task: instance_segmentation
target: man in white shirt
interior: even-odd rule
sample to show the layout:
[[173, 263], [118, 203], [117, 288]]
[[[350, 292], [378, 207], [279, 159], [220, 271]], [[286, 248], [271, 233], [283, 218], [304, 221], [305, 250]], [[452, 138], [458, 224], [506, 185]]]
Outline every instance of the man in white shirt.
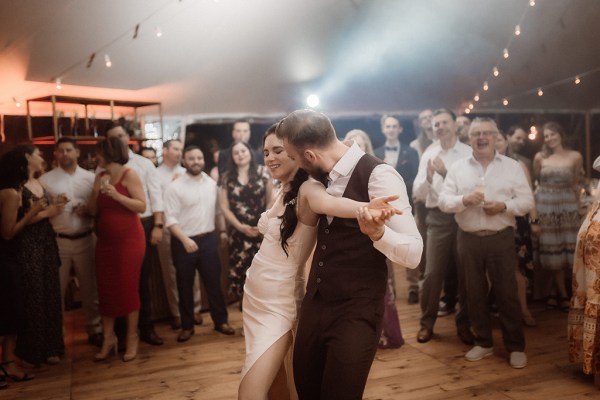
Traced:
[[87, 203], [92, 191], [95, 174], [78, 166], [78, 159], [80, 152], [75, 140], [63, 137], [57, 141], [54, 154], [58, 166], [40, 177], [40, 182], [53, 199], [64, 196], [69, 200], [60, 214], [49, 219], [57, 236], [56, 241], [58, 246], [61, 263], [60, 274], [61, 302], [64, 312], [64, 297], [71, 275], [71, 271], [74, 271], [79, 283], [83, 309], [85, 316], [89, 343], [98, 346], [102, 344], [102, 328], [100, 316], [98, 310], [98, 299], [95, 270], [95, 238], [93, 232], [93, 220], [87, 213]]
[[495, 121], [485, 118], [475, 118], [469, 131], [472, 155], [455, 163], [448, 172], [438, 206], [444, 211], [454, 213], [459, 229], [457, 241], [460, 259], [466, 282], [466, 291], [470, 318], [475, 336], [475, 345], [464, 357], [470, 361], [477, 361], [493, 354], [492, 326], [487, 298], [488, 290], [488, 278], [494, 291], [500, 317], [504, 344], [510, 355], [510, 365], [514, 368], [524, 368], [528, 362], [524, 352], [525, 342], [522, 325], [522, 317], [515, 276], [516, 252], [514, 238], [515, 216], [525, 216], [534, 206], [533, 194], [523, 170], [518, 162], [496, 152], [495, 143], [499, 133]]
[[359, 212], [356, 220], [321, 216], [317, 231], [317, 241], [307, 285], [307, 291], [301, 306], [294, 351], [294, 377], [300, 400], [317, 399], [360, 398], [380, 339], [384, 297], [387, 279], [386, 258], [406, 268], [414, 268], [418, 265], [422, 251], [422, 241], [415, 224], [402, 178], [393, 167], [372, 156], [365, 154], [356, 143], [349, 148], [338, 140], [331, 121], [323, 114], [310, 110], [297, 110], [286, 117], [277, 125], [277, 136], [282, 138], [286, 153], [317, 180], [329, 180], [327, 192], [334, 196], [369, 202], [371, 197], [400, 195], [399, 200], [389, 203], [403, 212], [387, 221], [373, 220], [364, 209]]
[[183, 342], [189, 340], [194, 333], [194, 310], [193, 287], [196, 271], [198, 271], [205, 285], [211, 315], [215, 330], [227, 335], [232, 335], [236, 332], [228, 325], [228, 314], [221, 286], [221, 269], [218, 252], [218, 237], [214, 230], [216, 225], [221, 233], [225, 228], [224, 219], [217, 212], [217, 185], [203, 170], [205, 165], [203, 153], [197, 146], [187, 146], [183, 153], [183, 159], [186, 173], [168, 185], [165, 194], [165, 202], [166, 224], [172, 236], [171, 247], [173, 259], [177, 273], [177, 285], [179, 293], [179, 309], [181, 317], [181, 330], [176, 341]]
[[417, 341], [421, 343], [429, 342], [433, 335], [433, 328], [438, 315], [439, 302], [445, 275], [448, 268], [456, 268], [459, 276], [458, 285], [459, 311], [455, 319], [459, 338], [467, 344], [473, 344], [473, 338], [470, 327], [465, 301], [464, 285], [461, 278], [461, 270], [458, 264], [456, 245], [456, 236], [457, 226], [453, 215], [443, 212], [438, 208], [439, 198], [447, 171], [455, 162], [470, 155], [472, 149], [458, 140], [456, 132], [455, 115], [450, 109], [439, 109], [433, 112], [433, 129], [439, 141], [433, 144], [423, 153], [413, 187], [413, 194], [417, 200], [424, 201], [427, 208], [427, 219], [426, 264], [420, 302], [422, 314], [420, 322], [421, 328], [417, 335]]
[[[144, 229], [146, 240], [146, 251], [140, 274], [140, 285], [139, 289], [140, 301], [139, 321], [140, 339], [145, 342], [152, 345], [162, 345], [163, 341], [155, 332], [151, 318], [151, 297], [149, 283], [150, 274], [152, 266], [152, 247], [157, 245], [162, 239], [163, 227], [163, 210], [162, 193], [159, 181], [156, 174], [156, 169], [150, 160], [135, 153], [129, 149], [129, 160], [125, 166], [133, 169], [141, 179], [146, 199], [146, 212], [139, 214]], [[114, 122], [107, 128], [106, 137], [118, 137], [127, 147], [131, 136], [120, 122]]]
[[[179, 310], [179, 303], [176, 279], [176, 273], [171, 254], [171, 236], [169, 230], [165, 227], [163, 231], [163, 236], [157, 248], [160, 261], [167, 300], [171, 314], [173, 318], [172, 324], [172, 328], [176, 330], [181, 329], [181, 320]], [[185, 174], [186, 170], [181, 164], [183, 146], [180, 140], [176, 139], [172, 139], [164, 142], [163, 147], [163, 162], [157, 169], [157, 173], [163, 194], [163, 201], [166, 188], [171, 182]], [[200, 286], [198, 278], [196, 276], [194, 287], [194, 301], [195, 305], [194, 314], [194, 318], [195, 324], [202, 324]]]

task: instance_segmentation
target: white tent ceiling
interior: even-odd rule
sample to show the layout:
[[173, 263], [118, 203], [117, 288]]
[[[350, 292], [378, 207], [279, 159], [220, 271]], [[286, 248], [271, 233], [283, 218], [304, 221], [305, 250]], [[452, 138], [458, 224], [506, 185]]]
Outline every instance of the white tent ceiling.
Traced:
[[[600, 36], [600, 2], [596, 0], [537, 0], [532, 8], [527, 0], [87, 0], [1, 0], [0, 5], [0, 113], [23, 114], [23, 108], [16, 108], [13, 102], [53, 94], [162, 102], [165, 114], [187, 116], [280, 115], [303, 106], [306, 95], [319, 93], [323, 112], [340, 115], [397, 111], [409, 113], [428, 107], [448, 106], [462, 111], [479, 91], [482, 100], [475, 104], [475, 111], [588, 110], [600, 110], [600, 54], [597, 43]], [[51, 81], [60, 77], [63, 87], [59, 92]], [[104, 66], [105, 54], [113, 61], [111, 69]], [[492, 77], [492, 67], [497, 66], [501, 75]], [[504, 59], [501, 53], [508, 46], [510, 58]], [[482, 85], [487, 79], [491, 90], [483, 92]], [[517, 23], [521, 29], [521, 36], [513, 35]], [[158, 26], [164, 34], [159, 38], [154, 35]], [[545, 95], [539, 97], [536, 92], [541, 86]], [[571, 82], [580, 74], [581, 84]], [[510, 101], [508, 106], [501, 105], [504, 97]], [[91, 55], [95, 53], [94, 61], [88, 66]], [[137, 38], [133, 35], [139, 23]]]

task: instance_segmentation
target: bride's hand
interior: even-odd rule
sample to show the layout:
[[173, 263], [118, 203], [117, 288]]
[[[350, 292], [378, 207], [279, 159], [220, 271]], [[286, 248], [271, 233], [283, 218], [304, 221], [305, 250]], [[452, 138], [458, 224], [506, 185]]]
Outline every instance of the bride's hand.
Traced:
[[397, 195], [392, 196], [385, 196], [371, 199], [367, 206], [369, 212], [373, 218], [381, 220], [386, 220], [390, 218], [394, 215], [399, 215], [403, 213], [388, 203], [396, 200], [401, 196]]

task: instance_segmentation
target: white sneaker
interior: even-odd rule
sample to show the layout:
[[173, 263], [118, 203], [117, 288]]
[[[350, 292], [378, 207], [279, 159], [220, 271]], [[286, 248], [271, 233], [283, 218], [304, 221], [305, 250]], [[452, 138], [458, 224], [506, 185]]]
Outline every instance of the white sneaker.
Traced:
[[488, 348], [486, 348], [479, 346], [474, 346], [472, 349], [465, 354], [465, 359], [469, 361], [478, 361], [493, 354], [493, 349], [492, 347]]
[[511, 352], [510, 355], [510, 359], [509, 363], [512, 368], [519, 369], [524, 368], [527, 364], [527, 357], [525, 353], [523, 352]]

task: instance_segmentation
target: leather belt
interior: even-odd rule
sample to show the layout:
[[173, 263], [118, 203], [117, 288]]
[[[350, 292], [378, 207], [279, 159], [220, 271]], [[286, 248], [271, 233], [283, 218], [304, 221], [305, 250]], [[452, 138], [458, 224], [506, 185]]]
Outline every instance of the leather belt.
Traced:
[[146, 217], [140, 218], [141, 222], [143, 223], [147, 222], [151, 220], [153, 221], [154, 216], [150, 216]]
[[510, 228], [505, 228], [501, 230], [482, 230], [470, 232], [467, 233], [480, 237], [486, 237], [495, 235], [500, 233]]
[[209, 235], [213, 233], [215, 231], [210, 231], [212, 232], [207, 232], [203, 233], [190, 237], [193, 240], [200, 239]]
[[74, 240], [80, 239], [88, 236], [92, 233], [92, 229], [86, 231], [78, 233], [72, 234], [56, 233], [56, 237], [65, 239]]

